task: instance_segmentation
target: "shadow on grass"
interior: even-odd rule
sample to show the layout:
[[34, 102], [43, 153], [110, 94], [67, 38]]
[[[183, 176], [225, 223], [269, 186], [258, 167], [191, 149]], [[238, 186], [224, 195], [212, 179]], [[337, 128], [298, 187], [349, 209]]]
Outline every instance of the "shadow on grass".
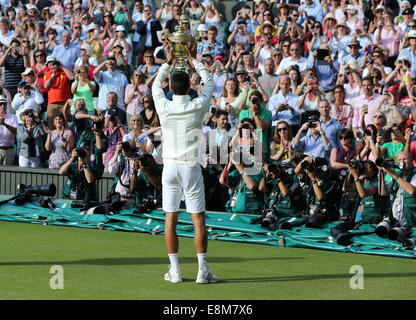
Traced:
[[[293, 281], [303, 281], [314, 280], [337, 279], [351, 279], [352, 274], [312, 274], [310, 275], [295, 275], [291, 276], [271, 277], [265, 277], [235, 278], [221, 279], [221, 283], [241, 283], [248, 282], [246, 283], [263, 282], [270, 282]], [[364, 278], [385, 278], [408, 277], [415, 277], [416, 273], [365, 273]]]
[[[0, 262], [0, 266], [14, 266], [37, 265], [109, 265], [127, 265], [158, 264], [166, 265], [169, 261], [167, 256], [165, 257], [132, 257], [110, 258], [88, 259], [69, 261], [20, 261]], [[290, 260], [305, 259], [300, 257], [253, 258], [228, 257], [209, 257], [209, 263], [239, 263], [249, 261], [279, 260]], [[193, 264], [198, 261], [196, 256], [194, 257], [180, 257], [180, 264]]]

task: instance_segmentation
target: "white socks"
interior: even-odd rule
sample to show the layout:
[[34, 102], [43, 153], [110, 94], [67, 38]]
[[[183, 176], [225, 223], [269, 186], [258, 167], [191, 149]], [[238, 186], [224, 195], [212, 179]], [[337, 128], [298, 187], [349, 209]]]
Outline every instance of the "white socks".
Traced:
[[[178, 260], [178, 253], [174, 253], [172, 254], [168, 254], [170, 262], [170, 267], [172, 271], [180, 271], [180, 268]], [[208, 269], [207, 260], [207, 253], [200, 253], [202, 254], [197, 254], [199, 269], [200, 270], [206, 271]]]
[[201, 254], [197, 254], [198, 262], [199, 266], [199, 270], [207, 271], [206, 270], [208, 269], [207, 260], [207, 253], [199, 253]]
[[180, 271], [180, 269], [178, 259], [178, 253], [174, 253], [172, 254], [168, 254], [170, 262], [170, 267], [172, 271]]

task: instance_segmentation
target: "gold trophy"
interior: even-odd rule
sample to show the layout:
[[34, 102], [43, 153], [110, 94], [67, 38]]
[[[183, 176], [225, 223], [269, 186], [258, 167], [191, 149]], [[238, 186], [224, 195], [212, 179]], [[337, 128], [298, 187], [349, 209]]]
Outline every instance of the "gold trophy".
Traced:
[[176, 70], [185, 71], [186, 73], [187, 69], [185, 64], [185, 60], [186, 60], [188, 56], [187, 52], [186, 47], [189, 43], [194, 44], [199, 40], [199, 34], [196, 30], [193, 37], [190, 33], [189, 34], [182, 24], [185, 19], [181, 19], [180, 24], [177, 31], [173, 33], [166, 32], [164, 33], [169, 43], [173, 49], [175, 57], [177, 58], [177, 61], [175, 67]]

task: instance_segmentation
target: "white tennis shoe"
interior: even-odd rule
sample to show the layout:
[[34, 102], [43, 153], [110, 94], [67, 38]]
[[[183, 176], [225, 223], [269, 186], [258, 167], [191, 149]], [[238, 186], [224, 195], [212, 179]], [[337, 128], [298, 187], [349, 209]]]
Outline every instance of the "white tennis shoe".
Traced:
[[169, 281], [173, 283], [178, 283], [182, 282], [181, 272], [180, 270], [174, 271], [171, 269], [165, 274], [164, 279], [167, 281]]
[[196, 281], [196, 283], [202, 284], [215, 283], [219, 280], [217, 276], [213, 274], [213, 272], [209, 269], [205, 270], [207, 271], [201, 270], [199, 270], [198, 273]]

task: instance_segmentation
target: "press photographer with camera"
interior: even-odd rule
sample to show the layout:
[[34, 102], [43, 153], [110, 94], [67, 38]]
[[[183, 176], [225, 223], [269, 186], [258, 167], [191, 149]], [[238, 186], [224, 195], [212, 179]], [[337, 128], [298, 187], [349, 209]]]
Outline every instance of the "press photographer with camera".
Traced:
[[85, 145], [72, 150], [71, 157], [60, 169], [59, 174], [68, 177], [62, 191], [62, 198], [64, 199], [79, 200], [87, 202], [96, 200], [95, 181], [99, 174], [97, 168], [92, 160], [89, 148]]
[[406, 152], [400, 152], [397, 156], [397, 161], [399, 168], [401, 168], [399, 173], [396, 172], [394, 165], [384, 165], [381, 169], [392, 177], [390, 192], [393, 195], [394, 201], [392, 205], [392, 213], [394, 218], [399, 222], [400, 226], [408, 225], [412, 227], [416, 227], [416, 168], [413, 163], [413, 160], [410, 154]]
[[261, 223], [263, 227], [274, 229], [279, 219], [283, 217], [295, 217], [299, 212], [304, 212], [306, 208], [306, 203], [302, 188], [294, 171], [290, 164], [286, 163], [282, 163], [278, 164], [264, 164], [265, 175], [260, 182], [259, 186], [259, 190], [265, 194], [265, 201], [261, 219]]
[[162, 176], [163, 166], [157, 164], [153, 156], [149, 152], [136, 157], [134, 161], [134, 169], [131, 183], [132, 185], [135, 196], [134, 203], [136, 208], [135, 213], [146, 213], [158, 208], [162, 203]]
[[98, 116], [93, 116], [89, 115], [84, 101], [78, 101], [79, 99], [75, 103], [77, 108], [75, 114], [73, 123], [70, 129], [73, 131], [76, 143], [76, 148], [83, 146], [87, 146], [90, 152], [92, 160], [95, 164], [99, 179], [104, 171], [103, 158], [103, 154], [108, 148], [108, 137], [103, 133], [104, 125], [104, 117], [100, 110], [97, 111]]
[[355, 214], [355, 222], [370, 223], [379, 223], [383, 214], [379, 196], [378, 195], [378, 169], [374, 162], [368, 160], [367, 161], [354, 160], [349, 163], [349, 172], [354, 180], [354, 184], [359, 196]]
[[305, 157], [298, 165], [295, 169], [295, 172], [302, 181], [307, 177], [309, 181], [306, 178], [306, 184], [309, 185], [309, 191], [306, 187], [307, 208], [309, 211], [309, 216], [305, 221], [307, 227], [312, 227], [317, 228], [323, 223], [329, 221], [336, 221], [338, 218], [338, 207], [341, 197], [341, 193], [337, 185], [336, 181], [331, 178], [331, 169], [327, 160], [321, 157]]
[[133, 201], [133, 188], [134, 190], [133, 176], [138, 175], [137, 168], [135, 171], [135, 160], [137, 156], [137, 148], [135, 142], [131, 140], [128, 140], [123, 142], [121, 141], [117, 142], [116, 148], [115, 152], [108, 165], [108, 173], [116, 175], [110, 188], [110, 192], [118, 192], [120, 195], [122, 200], [130, 201], [131, 205]]
[[260, 214], [263, 204], [263, 194], [259, 189], [259, 184], [263, 176], [261, 169], [261, 166], [258, 171], [253, 168], [254, 164], [254, 155], [247, 150], [240, 151], [236, 151], [231, 153], [228, 164], [220, 176], [219, 182], [224, 185], [233, 190], [229, 200], [226, 204], [226, 210], [229, 212], [255, 214]]
[[263, 95], [258, 91], [252, 91], [250, 98], [249, 109], [242, 110], [239, 115], [240, 122], [246, 118], [250, 118], [254, 120], [256, 125], [256, 133], [258, 137], [262, 143], [266, 153], [270, 152], [269, 151], [268, 138], [271, 127], [272, 119], [272, 115], [271, 111], [263, 107], [262, 108], [263, 99]]

